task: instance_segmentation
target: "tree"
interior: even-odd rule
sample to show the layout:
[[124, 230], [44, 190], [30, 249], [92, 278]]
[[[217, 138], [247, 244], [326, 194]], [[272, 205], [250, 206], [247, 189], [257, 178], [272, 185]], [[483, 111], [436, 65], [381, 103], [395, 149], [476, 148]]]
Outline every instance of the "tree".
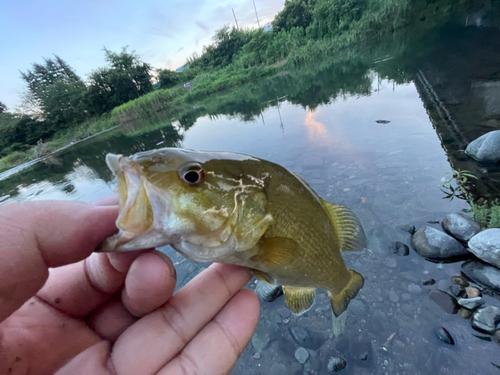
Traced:
[[273, 30], [278, 32], [282, 29], [288, 31], [294, 27], [300, 27], [305, 29], [312, 21], [312, 10], [317, 0], [286, 0], [283, 10], [277, 14], [273, 22]]
[[169, 88], [174, 86], [180, 82], [180, 77], [179, 73], [176, 72], [168, 69], [165, 69], [160, 72], [159, 76], [159, 80], [161, 84], [161, 88]]
[[1, 114], [5, 112], [6, 112], [7, 108], [7, 107], [4, 103], [0, 102], [0, 114]]
[[96, 69], [89, 76], [89, 81], [88, 92], [86, 96], [86, 101], [89, 111], [93, 114], [101, 114], [109, 111], [113, 108], [152, 91], [153, 87], [151, 81], [151, 76], [153, 69], [150, 65], [141, 61], [139, 56], [135, 52], [127, 53], [127, 47], [123, 47], [120, 53], [112, 52], [104, 48], [108, 67]]

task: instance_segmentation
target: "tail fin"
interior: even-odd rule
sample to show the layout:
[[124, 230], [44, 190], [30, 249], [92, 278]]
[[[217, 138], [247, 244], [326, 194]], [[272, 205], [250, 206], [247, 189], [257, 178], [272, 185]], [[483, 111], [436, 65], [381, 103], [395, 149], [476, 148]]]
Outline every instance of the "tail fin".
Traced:
[[351, 276], [349, 282], [342, 291], [335, 295], [334, 295], [329, 291], [328, 293], [330, 300], [333, 312], [336, 317], [340, 316], [347, 308], [350, 301], [357, 295], [359, 291], [364, 285], [364, 280], [362, 276], [357, 272], [353, 270], [348, 270]]

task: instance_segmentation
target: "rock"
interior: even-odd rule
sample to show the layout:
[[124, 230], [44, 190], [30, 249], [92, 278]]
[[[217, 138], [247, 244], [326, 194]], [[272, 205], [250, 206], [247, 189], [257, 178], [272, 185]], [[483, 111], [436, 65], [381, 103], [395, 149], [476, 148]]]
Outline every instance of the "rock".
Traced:
[[421, 228], [412, 236], [411, 241], [413, 247], [420, 256], [432, 261], [450, 261], [459, 258], [463, 258], [467, 256], [469, 252], [465, 247], [452, 237], [443, 232], [433, 228], [425, 226]]
[[254, 359], [260, 359], [261, 357], [261, 356], [259, 352], [256, 352], [253, 356]]
[[422, 285], [428, 286], [430, 285], [434, 285], [436, 283], [435, 279], [431, 278], [431, 279], [424, 280], [422, 281]]
[[472, 327], [477, 330], [481, 332], [485, 332], [490, 334], [494, 334], [497, 325], [500, 321], [500, 308], [493, 306], [487, 306], [477, 310], [473, 315], [472, 322]]
[[468, 298], [472, 298], [479, 297], [481, 296], [481, 292], [477, 288], [469, 286], [470, 287], [466, 287], [465, 290]]
[[450, 314], [456, 314], [458, 310], [458, 305], [457, 301], [454, 297], [447, 293], [441, 290], [437, 289], [429, 290], [428, 296], [439, 306], [446, 312]]
[[306, 348], [300, 347], [295, 351], [295, 357], [300, 364], [304, 364], [308, 359], [309, 357], [309, 353]]
[[407, 232], [411, 234], [414, 234], [416, 230], [415, 226], [408, 224], [404, 225], [401, 225], [397, 227], [396, 228], [405, 232]]
[[465, 308], [460, 308], [458, 311], [458, 315], [465, 319], [469, 319], [471, 318], [473, 313], [469, 310]]
[[281, 307], [277, 309], [277, 313], [283, 318], [285, 319], [289, 317], [290, 317], [291, 313], [289, 309], [285, 307]]
[[408, 292], [414, 294], [418, 294], [422, 292], [422, 288], [416, 284], [410, 283], [407, 288]]
[[464, 297], [466, 296], [466, 292], [464, 287], [457, 285], [456, 286], [455, 284], [450, 286], [450, 290], [452, 294], [456, 297]]
[[337, 357], [331, 357], [328, 362], [328, 371], [331, 372], [339, 372], [346, 368], [347, 364], [345, 360], [343, 358]]
[[464, 277], [460, 276], [452, 276], [451, 278], [451, 282], [454, 284], [464, 287], [468, 287], [469, 286], [469, 282]]
[[493, 334], [491, 338], [492, 342], [496, 342], [494, 343], [500, 344], [500, 330], [496, 330], [494, 334]]
[[400, 255], [401, 256], [405, 256], [409, 255], [409, 247], [405, 244], [399, 241], [394, 241], [389, 244], [389, 250], [396, 254]]
[[387, 267], [392, 268], [396, 267], [397, 266], [397, 262], [396, 259], [392, 258], [386, 258], [386, 259], [385, 263]]
[[273, 335], [273, 331], [274, 325], [273, 323], [265, 319], [260, 319], [256, 329], [252, 337], [252, 344], [256, 352], [261, 353], [268, 345], [270, 341], [271, 336]]
[[300, 327], [291, 327], [290, 330], [290, 332], [295, 341], [299, 344], [303, 344], [308, 338], [309, 336], [307, 332], [304, 328]]
[[481, 136], [470, 143], [467, 147], [465, 151], [471, 157], [478, 161], [488, 161], [495, 162], [500, 160], [500, 130], [496, 130], [487, 133]]
[[483, 298], [481, 297], [475, 297], [473, 298], [459, 298], [457, 302], [458, 302], [458, 304], [470, 310], [474, 310], [483, 305], [484, 303]]
[[493, 228], [491, 229], [487, 229], [472, 237], [468, 243], [469, 248], [472, 253], [482, 260], [495, 266], [500, 269], [500, 228]]
[[255, 292], [260, 299], [267, 302], [271, 302], [283, 294], [283, 291], [281, 286], [274, 285], [270, 285], [264, 282], [259, 280], [255, 288]]
[[440, 327], [435, 332], [437, 337], [443, 342], [450, 345], [454, 345], [455, 343], [454, 339], [453, 338], [447, 329]]
[[394, 290], [390, 290], [388, 294], [389, 300], [392, 302], [397, 303], [399, 301], [399, 297]]
[[472, 260], [462, 263], [461, 271], [465, 277], [498, 293], [500, 293], [500, 270], [497, 268], [482, 262]]
[[462, 214], [458, 213], [449, 213], [442, 222], [442, 226], [445, 231], [452, 236], [458, 240], [464, 242], [468, 242], [470, 239], [481, 231], [481, 227], [480, 224]]

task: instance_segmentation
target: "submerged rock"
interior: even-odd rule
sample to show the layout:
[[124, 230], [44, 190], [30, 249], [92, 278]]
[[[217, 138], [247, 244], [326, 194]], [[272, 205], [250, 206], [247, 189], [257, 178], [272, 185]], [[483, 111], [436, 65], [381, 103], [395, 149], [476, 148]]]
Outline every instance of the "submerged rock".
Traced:
[[500, 322], [500, 308], [493, 306], [487, 306], [477, 310], [473, 315], [472, 322], [472, 327], [478, 331], [485, 332], [490, 334], [494, 334], [496, 329], [497, 324]]
[[425, 226], [421, 228], [412, 236], [411, 241], [412, 245], [417, 253], [421, 256], [432, 261], [450, 261], [466, 257], [469, 253], [467, 249], [454, 238], [445, 233], [433, 228]]
[[470, 143], [467, 147], [465, 151], [471, 157], [478, 161], [488, 161], [493, 162], [500, 161], [500, 130], [496, 130], [487, 133], [481, 136]]
[[468, 298], [473, 298], [482, 296], [480, 290], [474, 287], [470, 286], [465, 288]]
[[333, 372], [339, 372], [346, 368], [347, 364], [345, 360], [339, 357], [332, 357], [329, 359], [328, 366], [328, 371]]
[[468, 287], [469, 286], [469, 282], [464, 277], [460, 276], [452, 276], [451, 278], [451, 282], [454, 284], [464, 287]]
[[480, 285], [482, 285], [500, 294], [500, 270], [495, 267], [479, 261], [471, 260], [462, 264], [461, 272], [465, 275], [464, 276]]
[[455, 345], [455, 342], [448, 330], [443, 327], [439, 327], [436, 332], [436, 336], [443, 342], [449, 345]]
[[466, 296], [466, 292], [465, 288], [459, 285], [455, 285], [455, 284], [450, 286], [450, 290], [452, 294], [456, 297], [464, 297]]
[[304, 364], [308, 359], [309, 357], [309, 353], [306, 348], [300, 347], [295, 351], [295, 357], [300, 364]]
[[409, 255], [409, 247], [405, 244], [399, 241], [394, 241], [389, 244], [389, 250], [396, 254], [403, 256], [405, 256]]
[[456, 314], [459, 308], [456, 298], [445, 292], [438, 289], [434, 289], [429, 291], [428, 295], [430, 299], [431, 299], [446, 312], [450, 314]]
[[474, 310], [483, 305], [484, 303], [483, 298], [481, 297], [475, 297], [473, 298], [459, 298], [457, 302], [458, 302], [458, 304], [470, 310]]
[[500, 269], [500, 228], [493, 228], [491, 229], [487, 229], [479, 233], [470, 239], [468, 243], [469, 248], [472, 253], [482, 260], [495, 266]]
[[449, 213], [442, 222], [442, 226], [445, 231], [449, 234], [455, 238], [460, 241], [465, 242], [469, 241], [472, 237], [481, 231], [481, 227], [480, 224], [462, 214], [458, 213]]
[[283, 294], [283, 291], [281, 286], [274, 285], [270, 285], [266, 283], [259, 280], [256, 285], [255, 292], [260, 299], [267, 302], [271, 302]]

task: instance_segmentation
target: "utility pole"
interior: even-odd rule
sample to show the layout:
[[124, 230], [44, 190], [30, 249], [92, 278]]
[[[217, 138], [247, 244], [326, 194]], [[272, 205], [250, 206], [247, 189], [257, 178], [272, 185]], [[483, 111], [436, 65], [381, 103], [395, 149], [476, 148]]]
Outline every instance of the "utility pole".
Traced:
[[238, 24], [235, 14], [234, 9], [232, 7], [232, 10], [235, 21], [237, 28], [238, 30], [239, 28]]
[[260, 29], [260, 23], [258, 17], [258, 16], [255, 4], [255, 0], [253, 0], [253, 3], [254, 7], [257, 20], [258, 26]]

